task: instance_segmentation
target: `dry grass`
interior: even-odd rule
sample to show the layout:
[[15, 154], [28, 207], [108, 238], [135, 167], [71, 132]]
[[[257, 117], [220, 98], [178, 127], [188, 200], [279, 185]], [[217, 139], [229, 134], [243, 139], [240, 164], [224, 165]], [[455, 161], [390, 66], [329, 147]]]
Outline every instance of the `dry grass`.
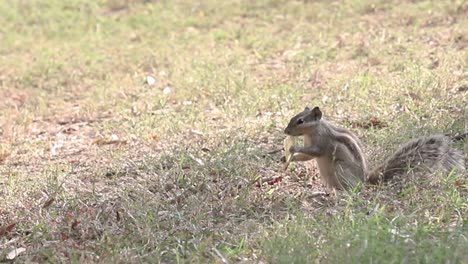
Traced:
[[[367, 153], [372, 164], [382, 159], [401, 142], [413, 136], [437, 132], [455, 134], [468, 130], [467, 87], [468, 7], [465, 1], [341, 1], [283, 1], [275, 0], [218, 2], [112, 0], [108, 1], [5, 1], [0, 3], [0, 97], [0, 262], [15, 248], [27, 249], [15, 259], [20, 262], [292, 262], [411, 262], [466, 263], [467, 229], [466, 175], [441, 175], [436, 173], [378, 188], [367, 187], [335, 196], [322, 186], [314, 166], [295, 165], [287, 172], [281, 171], [280, 153], [270, 153], [282, 146], [282, 131], [291, 116], [306, 105], [320, 105], [328, 119], [353, 129], [368, 144]], [[373, 117], [386, 124], [382, 128], [370, 129], [362, 127]], [[156, 79], [152, 86], [145, 82], [148, 75]], [[455, 146], [468, 152], [468, 143]]]

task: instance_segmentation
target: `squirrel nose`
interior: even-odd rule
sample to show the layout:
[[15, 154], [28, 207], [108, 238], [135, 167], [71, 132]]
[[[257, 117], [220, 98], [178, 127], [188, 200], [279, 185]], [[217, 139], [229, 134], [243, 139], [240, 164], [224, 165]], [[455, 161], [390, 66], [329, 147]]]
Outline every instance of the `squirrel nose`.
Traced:
[[287, 126], [284, 131], [285, 134], [289, 134], [289, 130]]

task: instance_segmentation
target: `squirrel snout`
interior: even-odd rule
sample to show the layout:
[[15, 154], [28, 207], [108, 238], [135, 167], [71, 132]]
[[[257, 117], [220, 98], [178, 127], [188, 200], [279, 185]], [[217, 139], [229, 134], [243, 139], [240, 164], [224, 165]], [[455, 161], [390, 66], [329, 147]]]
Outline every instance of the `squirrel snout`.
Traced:
[[290, 130], [289, 127], [287, 127], [284, 129], [284, 133], [288, 135], [290, 134]]

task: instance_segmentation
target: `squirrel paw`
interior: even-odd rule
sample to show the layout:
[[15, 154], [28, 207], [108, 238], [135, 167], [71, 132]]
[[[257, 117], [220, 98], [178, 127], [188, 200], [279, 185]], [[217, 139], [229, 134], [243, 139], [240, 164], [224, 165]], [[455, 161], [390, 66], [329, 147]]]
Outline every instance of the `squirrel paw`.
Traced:
[[280, 163], [285, 163], [286, 161], [286, 157], [284, 156], [282, 156], [280, 160], [282, 162]]
[[297, 152], [298, 152], [299, 147], [294, 145], [290, 147], [289, 150], [290, 153], [293, 154]]

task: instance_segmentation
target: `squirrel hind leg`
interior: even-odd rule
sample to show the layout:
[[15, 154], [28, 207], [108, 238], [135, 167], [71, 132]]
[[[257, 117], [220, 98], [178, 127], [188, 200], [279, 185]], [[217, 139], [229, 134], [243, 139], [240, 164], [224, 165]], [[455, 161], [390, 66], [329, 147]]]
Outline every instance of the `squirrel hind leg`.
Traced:
[[338, 165], [336, 170], [335, 173], [335, 177], [333, 187], [339, 189], [344, 189], [348, 190], [353, 188], [359, 184], [365, 181], [365, 172], [360, 167], [346, 166]]

